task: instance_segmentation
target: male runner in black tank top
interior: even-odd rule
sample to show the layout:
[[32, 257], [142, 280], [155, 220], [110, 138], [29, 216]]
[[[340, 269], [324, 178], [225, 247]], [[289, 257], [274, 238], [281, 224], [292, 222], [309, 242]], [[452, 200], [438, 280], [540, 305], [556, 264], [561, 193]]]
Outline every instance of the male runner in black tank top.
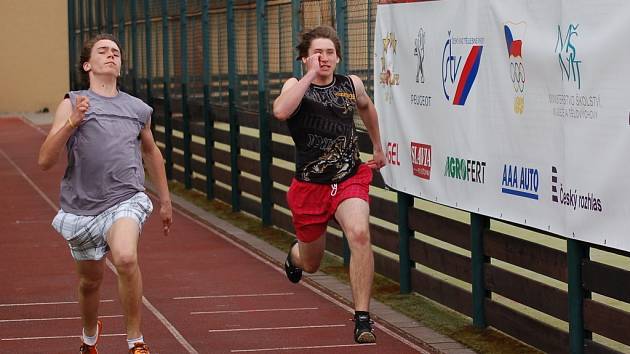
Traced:
[[[355, 323], [354, 340], [359, 343], [375, 343], [369, 312], [369, 306], [374, 269], [374, 263], [369, 231], [369, 186], [372, 176], [371, 169], [378, 169], [386, 165], [381, 143], [376, 110], [360, 78], [354, 75], [342, 76], [334, 73], [337, 63], [341, 60], [340, 43], [336, 33], [331, 27], [321, 26], [304, 33], [297, 48], [299, 52], [298, 59], [305, 63], [306, 73], [301, 79], [291, 78], [286, 81], [279, 97], [274, 101], [273, 112], [277, 119], [287, 121], [296, 149], [296, 173], [286, 197], [292, 213], [297, 239], [292, 245], [284, 265], [289, 280], [297, 284], [301, 278], [302, 270], [312, 274], [319, 268], [325, 249], [325, 234], [328, 221], [334, 217], [341, 226], [351, 248], [350, 277], [355, 309]], [[365, 125], [373, 145], [373, 159], [361, 164], [353, 116], [355, 107]]]

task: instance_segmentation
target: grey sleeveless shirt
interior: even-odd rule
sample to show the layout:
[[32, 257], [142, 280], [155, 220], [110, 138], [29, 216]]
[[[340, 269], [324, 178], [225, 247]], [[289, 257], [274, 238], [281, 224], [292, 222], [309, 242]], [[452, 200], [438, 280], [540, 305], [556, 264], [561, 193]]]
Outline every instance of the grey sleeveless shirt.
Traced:
[[78, 215], [97, 215], [116, 204], [130, 198], [139, 191], [144, 191], [144, 173], [140, 145], [140, 132], [149, 121], [153, 109], [140, 100], [121, 91], [114, 97], [101, 96], [90, 90], [70, 91], [68, 95], [74, 109], [77, 95], [88, 96], [90, 104], [84, 120], [67, 141], [68, 165], [61, 183], [61, 208], [66, 212]]

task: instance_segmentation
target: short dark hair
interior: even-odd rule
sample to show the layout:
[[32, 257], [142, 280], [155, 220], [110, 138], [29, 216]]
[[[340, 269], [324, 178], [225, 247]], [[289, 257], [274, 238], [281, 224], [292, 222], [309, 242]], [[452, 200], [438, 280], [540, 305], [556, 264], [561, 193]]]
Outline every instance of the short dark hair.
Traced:
[[82, 80], [85, 85], [89, 86], [89, 74], [83, 68], [83, 64], [90, 61], [91, 56], [91, 52], [94, 46], [98, 41], [103, 40], [110, 40], [114, 42], [118, 47], [120, 51], [121, 63], [122, 66], [123, 51], [120, 44], [118, 40], [114, 35], [106, 33], [101, 33], [87, 39], [83, 44], [81, 51], [78, 69]]
[[303, 32], [300, 37], [300, 43], [295, 47], [298, 51], [298, 57], [295, 59], [298, 60], [308, 57], [308, 50], [310, 47], [313, 40], [319, 38], [323, 38], [330, 39], [334, 44], [337, 56], [340, 60], [342, 59], [341, 50], [341, 46], [339, 38], [335, 29], [329, 26], [323, 25], [314, 28], [308, 31]]

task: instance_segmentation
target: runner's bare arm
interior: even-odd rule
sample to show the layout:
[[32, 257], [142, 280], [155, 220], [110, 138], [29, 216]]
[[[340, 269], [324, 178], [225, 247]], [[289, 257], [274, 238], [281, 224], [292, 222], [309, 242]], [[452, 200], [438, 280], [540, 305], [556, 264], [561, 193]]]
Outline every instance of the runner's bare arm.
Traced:
[[386, 163], [385, 157], [382, 148], [380, 137], [380, 133], [378, 121], [378, 116], [374, 105], [367, 93], [361, 79], [355, 75], [350, 75], [351, 78], [355, 87], [356, 101], [358, 112], [367, 129], [370, 138], [373, 145], [373, 159], [367, 162], [369, 166], [377, 169], [383, 167]]
[[163, 157], [159, 149], [154, 140], [151, 130], [150, 119], [145, 125], [140, 134], [142, 149], [142, 153], [145, 165], [152, 180], [157, 189], [159, 200], [160, 198], [160, 215], [163, 225], [163, 232], [167, 236], [172, 222], [172, 211], [171, 200], [169, 192], [165, 170]]
[[67, 141], [81, 123], [89, 107], [89, 98], [82, 96], [78, 96], [76, 100], [75, 108], [73, 109], [70, 99], [66, 98], [62, 100], [57, 109], [54, 117], [52, 127], [40, 149], [38, 160], [39, 167], [43, 170], [48, 170], [57, 163], [60, 154]]

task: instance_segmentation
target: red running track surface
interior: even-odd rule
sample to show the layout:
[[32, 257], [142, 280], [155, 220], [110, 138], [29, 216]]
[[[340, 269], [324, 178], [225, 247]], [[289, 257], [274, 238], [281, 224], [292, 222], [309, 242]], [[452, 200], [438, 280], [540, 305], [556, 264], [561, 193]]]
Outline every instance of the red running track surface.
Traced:
[[[379, 326], [376, 331], [378, 343], [374, 345], [358, 345], [354, 343], [352, 316], [345, 307], [309, 286], [291, 284], [278, 265], [272, 264], [176, 207], [173, 226], [169, 237], [162, 236], [159, 218], [154, 214], [146, 224], [141, 237], [139, 255], [144, 285], [143, 334], [153, 353], [415, 353], [421, 349]], [[51, 171], [41, 172], [37, 165], [38, 150], [45, 137], [45, 131], [20, 118], [0, 118], [0, 263], [0, 353], [78, 353], [81, 329], [76, 295], [77, 277], [66, 243], [52, 228], [50, 224], [58, 208], [59, 184], [66, 163], [64, 158]], [[126, 353], [124, 322], [120, 303], [117, 297], [116, 276], [109, 263], [102, 289], [100, 312], [105, 327], [98, 347], [101, 353]]]

